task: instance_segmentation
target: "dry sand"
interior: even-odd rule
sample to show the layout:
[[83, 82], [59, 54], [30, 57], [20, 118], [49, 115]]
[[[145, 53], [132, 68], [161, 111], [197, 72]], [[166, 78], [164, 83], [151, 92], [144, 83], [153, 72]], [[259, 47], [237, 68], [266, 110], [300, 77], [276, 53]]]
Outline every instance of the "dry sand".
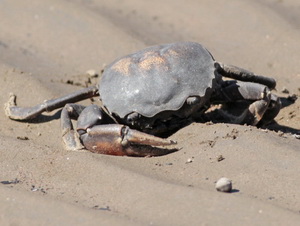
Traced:
[[[119, 157], [99, 155], [88, 152], [67, 152], [62, 148], [59, 125], [59, 111], [46, 114], [31, 122], [22, 123], [10, 120], [0, 110], [0, 182], [0, 225], [298, 225], [300, 221], [300, 140], [291, 134], [300, 134], [300, 101], [293, 102], [288, 99], [289, 94], [300, 95], [300, 4], [298, 0], [215, 0], [179, 0], [153, 1], [130, 0], [126, 1], [112, 0], [91, 1], [35, 0], [1, 0], [0, 5], [0, 106], [8, 100], [10, 91], [17, 94], [19, 106], [29, 106], [80, 89], [76, 84], [84, 84], [86, 80], [85, 71], [92, 69], [99, 71], [114, 59], [150, 45], [180, 41], [195, 41], [204, 44], [219, 61], [240, 66], [258, 73], [274, 77], [278, 81], [276, 94], [280, 96], [284, 106], [274, 123], [263, 130], [255, 127], [218, 123], [212, 125], [195, 123], [180, 130], [171, 137], [179, 143], [180, 151], [162, 157], [144, 158]], [[233, 192], [228, 194], [215, 191], [215, 181], [222, 177], [229, 177], [233, 182]], [[285, 87], [290, 94], [281, 92]], [[225, 159], [218, 162], [220, 155]], [[84, 104], [90, 104], [88, 99]]]

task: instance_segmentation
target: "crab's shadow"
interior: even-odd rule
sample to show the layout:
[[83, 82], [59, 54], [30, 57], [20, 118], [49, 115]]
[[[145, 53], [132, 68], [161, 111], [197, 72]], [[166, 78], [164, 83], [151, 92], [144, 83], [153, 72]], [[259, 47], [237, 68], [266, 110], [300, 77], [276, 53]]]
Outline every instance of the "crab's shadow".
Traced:
[[60, 120], [61, 114], [62, 109], [61, 109], [57, 111], [53, 114], [49, 115], [43, 114], [39, 115], [36, 117], [32, 119], [21, 121], [19, 122], [27, 123], [38, 124], [45, 123], [55, 120]]

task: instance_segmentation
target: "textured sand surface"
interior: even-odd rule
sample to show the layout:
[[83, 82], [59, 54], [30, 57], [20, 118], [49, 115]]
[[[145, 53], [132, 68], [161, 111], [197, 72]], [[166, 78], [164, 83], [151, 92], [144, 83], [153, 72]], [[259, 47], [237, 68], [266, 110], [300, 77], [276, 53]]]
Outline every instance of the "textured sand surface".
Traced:
[[[273, 123], [263, 130], [255, 127], [221, 123], [209, 124], [193, 123], [172, 135], [170, 139], [177, 140], [180, 151], [165, 156], [149, 158], [136, 158], [99, 155], [88, 152], [69, 152], [64, 150], [61, 143], [59, 124], [60, 110], [45, 114], [30, 122], [18, 122], [10, 120], [0, 110], [0, 225], [222, 225], [297, 225], [300, 221], [300, 140], [295, 136], [300, 134], [300, 100], [291, 101], [289, 95], [300, 96], [300, 3], [296, 0], [215, 0], [181, 0], [151, 1], [131, 0], [127, 1], [113, 0], [91, 1], [43, 0], [1, 0], [0, 5], [0, 105], [4, 106], [11, 92], [16, 93], [19, 106], [31, 106], [79, 89], [88, 82], [87, 70], [93, 69], [99, 72], [108, 64], [116, 58], [151, 45], [181, 41], [196, 41], [207, 47], [218, 61], [239, 66], [261, 74], [273, 77], [277, 80], [277, 94], [282, 100], [283, 108]], [[229, 177], [233, 182], [233, 193], [223, 193], [215, 191], [215, 182], [222, 177]], [[86, 100], [81, 103], [88, 105], [92, 101]], [[290, 93], [282, 92], [285, 88]]]

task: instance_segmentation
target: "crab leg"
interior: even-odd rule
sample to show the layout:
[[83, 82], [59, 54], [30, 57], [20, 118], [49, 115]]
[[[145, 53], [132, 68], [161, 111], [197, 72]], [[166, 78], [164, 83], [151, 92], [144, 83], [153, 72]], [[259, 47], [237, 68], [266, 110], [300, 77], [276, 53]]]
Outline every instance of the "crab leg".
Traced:
[[92, 86], [59, 98], [45, 101], [45, 102], [32, 107], [18, 107], [16, 104], [16, 97], [14, 94], [10, 94], [10, 96], [9, 100], [5, 105], [5, 112], [8, 117], [14, 120], [26, 120], [34, 118], [46, 111], [49, 112], [56, 109], [60, 108], [64, 106], [68, 103], [72, 103], [76, 102], [96, 96], [98, 96], [98, 88], [94, 86]]
[[270, 89], [274, 89], [276, 87], [276, 83], [275, 79], [259, 75], [257, 75], [250, 71], [231, 65], [228, 65], [220, 63], [216, 63], [216, 66], [219, 73], [223, 76], [242, 81], [249, 82], [257, 83], [265, 85]]
[[116, 155], [141, 156], [139, 157], [147, 156], [151, 156], [164, 155], [175, 151], [175, 149], [168, 149], [164, 148], [154, 147], [152, 146], [163, 146], [175, 144], [177, 143], [173, 141], [157, 137], [135, 130], [131, 129], [127, 126], [116, 124], [108, 124], [106, 125], [97, 125], [87, 130], [87, 133], [82, 135], [81, 139], [85, 147], [90, 151], [103, 154]]
[[77, 132], [74, 128], [71, 119], [73, 119], [77, 120], [82, 111], [87, 107], [77, 104], [66, 104], [62, 110], [61, 115], [61, 122], [62, 138], [64, 146], [66, 150], [74, 151], [84, 149], [84, 148], [80, 141], [79, 136]]
[[281, 103], [279, 98], [270, 92], [269, 88], [263, 85], [255, 83], [235, 81], [225, 81], [223, 88], [220, 89], [219, 96], [214, 100], [222, 100], [226, 102], [232, 102], [240, 100], [250, 100], [254, 101], [243, 113], [243, 114], [236, 119], [235, 123], [241, 124], [258, 125], [258, 123], [261, 125], [268, 123], [275, 118], [279, 111], [281, 107]]

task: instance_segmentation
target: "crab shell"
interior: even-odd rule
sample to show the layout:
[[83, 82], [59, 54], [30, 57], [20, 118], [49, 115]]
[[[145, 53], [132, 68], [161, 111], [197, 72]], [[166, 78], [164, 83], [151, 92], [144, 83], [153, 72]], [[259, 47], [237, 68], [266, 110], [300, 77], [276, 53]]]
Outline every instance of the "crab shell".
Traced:
[[[109, 112], [117, 115], [122, 118], [131, 113], [136, 112], [146, 117], [152, 117], [161, 112], [166, 111], [176, 111], [182, 107], [188, 97], [193, 96], [204, 97], [208, 88], [213, 88], [215, 76], [215, 62], [211, 54], [201, 44], [190, 42], [181, 42], [177, 43], [154, 46], [118, 59], [109, 65], [103, 74], [99, 84], [99, 91], [103, 104]], [[209, 99], [209, 97], [204, 98]]]

